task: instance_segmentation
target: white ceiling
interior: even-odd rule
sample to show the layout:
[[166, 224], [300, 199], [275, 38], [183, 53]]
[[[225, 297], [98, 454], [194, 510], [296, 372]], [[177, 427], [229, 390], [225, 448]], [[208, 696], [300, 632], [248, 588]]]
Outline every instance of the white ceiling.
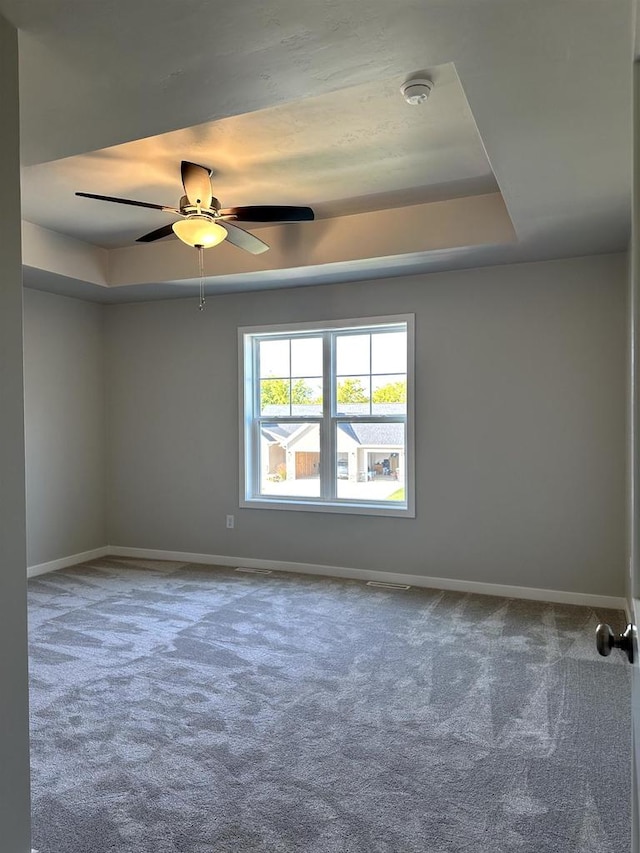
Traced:
[[[72, 214], [64, 174], [73, 182], [90, 162], [97, 181], [72, 188], [175, 204], [170, 165], [185, 156], [184, 145], [220, 172], [225, 204], [261, 203], [263, 193], [274, 203], [311, 203], [325, 217], [371, 210], [396, 206], [398, 219], [412, 228], [409, 204], [488, 191], [491, 175], [461, 151], [437, 150], [438, 135], [444, 148], [467, 135], [455, 123], [474, 120], [518, 238], [494, 244], [387, 253], [379, 265], [373, 256], [344, 260], [316, 255], [312, 271], [288, 265], [289, 287], [312, 275], [321, 281], [396, 271], [462, 266], [624, 250], [630, 228], [632, 27], [630, 0], [396, 0], [319, 0], [313, 4], [292, 0], [252, 0], [226, 5], [205, 0], [0, 0], [0, 10], [20, 28], [22, 145], [25, 174], [25, 217], [48, 227], [105, 245], [119, 245], [135, 233], [138, 221], [113, 221], [111, 211]], [[445, 98], [452, 125], [446, 130], [408, 127], [428, 115], [394, 100], [388, 108], [406, 111], [379, 122], [348, 98], [351, 87], [384, 99], [412, 71], [443, 66], [452, 73], [453, 62], [471, 113]], [[103, 152], [46, 167], [41, 164], [187, 128], [172, 138], [181, 150], [157, 149], [156, 142], [134, 143], [123, 159]], [[225, 276], [224, 287], [272, 285], [279, 271], [270, 269], [262, 276], [252, 267]], [[333, 103], [340, 104], [314, 149], [309, 129]], [[423, 133], [430, 153], [416, 165], [420, 175], [412, 182], [417, 137]], [[125, 175], [135, 150], [146, 160], [145, 177]], [[165, 285], [147, 285], [148, 299], [166, 292]], [[133, 298], [137, 288], [117, 287], [119, 299]], [[205, 156], [211, 138], [217, 141], [215, 162]], [[437, 151], [436, 165], [427, 180], [423, 169]], [[42, 176], [41, 203], [36, 204], [37, 175]], [[65, 288], [82, 289], [70, 274]], [[44, 287], [42, 268], [32, 283]], [[60, 288], [59, 273], [50, 286]]]

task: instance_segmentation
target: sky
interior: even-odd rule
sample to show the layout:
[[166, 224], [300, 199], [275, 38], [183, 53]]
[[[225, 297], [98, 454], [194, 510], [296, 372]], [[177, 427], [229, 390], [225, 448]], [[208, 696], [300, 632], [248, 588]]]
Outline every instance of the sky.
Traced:
[[[338, 377], [355, 376], [368, 378], [370, 374], [385, 375], [383, 383], [373, 381], [375, 385], [404, 378], [401, 374], [406, 374], [406, 331], [363, 334], [341, 334], [336, 337], [336, 372]], [[309, 378], [322, 376], [322, 337], [306, 337], [281, 340], [264, 340], [260, 342], [260, 378], [275, 377], [302, 377]], [[393, 379], [388, 374], [395, 374]]]

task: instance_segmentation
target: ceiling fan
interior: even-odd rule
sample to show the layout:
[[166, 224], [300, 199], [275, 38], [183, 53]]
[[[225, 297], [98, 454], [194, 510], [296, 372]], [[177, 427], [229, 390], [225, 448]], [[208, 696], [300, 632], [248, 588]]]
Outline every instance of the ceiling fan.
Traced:
[[235, 222], [252, 222], [256, 223], [309, 221], [314, 219], [314, 212], [310, 207], [296, 206], [277, 206], [273, 205], [236, 207], [221, 209], [219, 200], [212, 195], [211, 169], [188, 161], [181, 161], [181, 174], [184, 193], [177, 208], [133, 200], [76, 191], [77, 196], [163, 211], [182, 217], [178, 221], [161, 227], [138, 238], [136, 242], [149, 243], [171, 236], [176, 236], [189, 246], [200, 249], [212, 247], [226, 239], [232, 244], [253, 254], [259, 254], [268, 250], [269, 246], [253, 234], [237, 226]]

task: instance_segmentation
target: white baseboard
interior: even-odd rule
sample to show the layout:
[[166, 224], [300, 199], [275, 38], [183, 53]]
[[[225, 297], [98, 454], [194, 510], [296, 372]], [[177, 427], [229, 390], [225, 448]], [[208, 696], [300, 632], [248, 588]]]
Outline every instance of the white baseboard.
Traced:
[[99, 548], [65, 557], [55, 560], [27, 567], [27, 577], [31, 578], [40, 575], [62, 569], [95, 559], [101, 558], [111, 553], [111, 550], [107, 545]]
[[625, 610], [626, 601], [624, 597], [606, 596], [559, 590], [539, 589], [520, 586], [498, 584], [370, 570], [323, 565], [258, 559], [151, 549], [145, 549], [122, 546], [109, 546], [105, 553], [115, 556], [225, 566], [245, 566], [251, 568], [335, 577], [366, 581], [370, 580], [404, 584], [411, 586], [443, 590], [474, 593], [502, 597], [570, 604], [619, 610]]
[[29, 567], [26, 574], [29, 578], [73, 566], [84, 562], [109, 556], [138, 558], [210, 565], [235, 566], [342, 578], [365, 581], [379, 581], [404, 584], [417, 587], [481, 594], [502, 597], [570, 604], [628, 611], [628, 603], [624, 597], [598, 595], [568, 591], [543, 589], [418, 575], [315, 564], [280, 561], [155, 549], [145, 549], [122, 546], [104, 546], [99, 548]]

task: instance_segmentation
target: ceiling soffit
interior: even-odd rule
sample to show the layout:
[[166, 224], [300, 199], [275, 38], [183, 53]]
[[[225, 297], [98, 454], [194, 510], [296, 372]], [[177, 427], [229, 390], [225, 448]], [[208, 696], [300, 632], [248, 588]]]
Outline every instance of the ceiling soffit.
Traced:
[[[325, 0], [316, 4], [301, 4], [296, 0], [251, 1], [226, 7], [224, 15], [207, 0], [160, 4], [153, 0], [103, 0], [99, 5], [77, 0], [0, 0], [0, 10], [20, 26], [23, 162], [33, 165], [175, 130], [260, 111], [395, 77], [426, 67], [442, 67], [454, 63], [519, 240], [515, 243], [455, 250], [446, 263], [494, 263], [623, 250], [628, 241], [631, 152], [631, 0], [606, 3], [566, 0], [562, 3], [541, 3], [537, 0], [458, 0], [445, 4], [429, 0], [391, 4], [384, 0]], [[456, 192], [448, 180], [443, 187], [431, 184], [429, 199], [413, 196], [414, 188], [382, 189], [351, 198], [343, 194], [341, 213], [354, 215], [371, 206], [385, 208], [488, 191], [477, 179], [462, 179]], [[317, 202], [321, 215], [333, 216], [333, 198]], [[431, 268], [438, 250], [422, 255], [423, 268]], [[164, 187], [148, 180], [149, 189]]]
[[[75, 197], [76, 189], [176, 206], [180, 197], [179, 160], [186, 159], [213, 167], [213, 188], [224, 204], [313, 204], [316, 222], [255, 227], [272, 248], [268, 254], [254, 257], [226, 243], [206, 252], [210, 277], [334, 264], [515, 241], [515, 233], [453, 64], [422, 71], [435, 85], [428, 102], [418, 107], [405, 103], [396, 77], [264, 110], [23, 169], [23, 212], [29, 226], [25, 228], [25, 256], [31, 269], [46, 267], [61, 275], [67, 258], [72, 279], [79, 276], [77, 244], [81, 241], [108, 251], [107, 274], [100, 265], [93, 275], [93, 254], [84, 266], [93, 283], [112, 287], [192, 278], [196, 255], [173, 238], [150, 245], [134, 244], [136, 236], [175, 220], [173, 214]], [[61, 252], [54, 258], [55, 232], [61, 235]]]

